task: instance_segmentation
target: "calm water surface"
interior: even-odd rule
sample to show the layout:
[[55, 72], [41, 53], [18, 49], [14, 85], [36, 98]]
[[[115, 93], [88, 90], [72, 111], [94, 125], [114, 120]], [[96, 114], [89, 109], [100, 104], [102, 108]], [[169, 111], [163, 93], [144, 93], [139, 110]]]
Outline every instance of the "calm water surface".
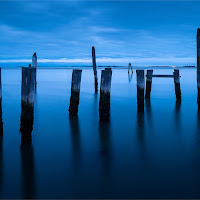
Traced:
[[[151, 98], [151, 102], [145, 104], [145, 114], [137, 114], [136, 72], [133, 73], [132, 79], [128, 77], [127, 69], [113, 69], [111, 92], [111, 118], [109, 123], [100, 123], [98, 110], [99, 94], [95, 95], [92, 69], [83, 69], [78, 117], [69, 118], [68, 109], [70, 100], [72, 69], [38, 69], [37, 80], [37, 88], [35, 97], [33, 130], [32, 135], [32, 144], [24, 151], [21, 145], [20, 120], [21, 110], [21, 69], [2, 69], [2, 103], [3, 135], [0, 139], [0, 198], [200, 198], [200, 116], [197, 111], [197, 100], [196, 69], [180, 69], [182, 98], [181, 106], [176, 103], [173, 79], [165, 78], [153, 78]], [[172, 74], [174, 69], [154, 69], [154, 74]], [[100, 87], [100, 69], [98, 73]]]

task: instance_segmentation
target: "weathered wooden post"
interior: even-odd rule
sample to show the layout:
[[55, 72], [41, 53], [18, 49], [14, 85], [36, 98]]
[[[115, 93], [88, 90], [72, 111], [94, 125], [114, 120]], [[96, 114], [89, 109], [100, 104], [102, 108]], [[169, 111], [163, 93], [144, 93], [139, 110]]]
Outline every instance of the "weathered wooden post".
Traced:
[[181, 102], [181, 96], [180, 81], [179, 71], [180, 70], [176, 69], [174, 71], [174, 81], [175, 87], [176, 101]]
[[140, 112], [144, 112], [144, 93], [145, 83], [144, 70], [136, 70], [137, 78], [137, 110]]
[[34, 117], [34, 102], [35, 92], [36, 70], [35, 66], [34, 68], [30, 67], [23, 67], [22, 70], [22, 74], [21, 95], [21, 116], [20, 120], [21, 144], [21, 152], [22, 176], [23, 194], [23, 198], [26, 199], [30, 199], [35, 197], [35, 193], [34, 164], [34, 159], [32, 143], [32, 136]]
[[[35, 89], [37, 85], [36, 74], [37, 76], [37, 56], [36, 52], [35, 52], [32, 57], [32, 67], [35, 68], [36, 68], [35, 82]], [[29, 67], [30, 67], [30, 66], [29, 65]]]
[[110, 98], [111, 86], [112, 70], [102, 70], [101, 75], [101, 79], [100, 94], [99, 109], [99, 113], [100, 121], [108, 121], [110, 118]]
[[[150, 99], [151, 90], [152, 84], [152, 77], [147, 77], [146, 80], [146, 88], [145, 99]], [[147, 75], [153, 75], [153, 70], [147, 70]]]
[[35, 84], [36, 68], [22, 67], [22, 76], [21, 95], [21, 122], [20, 126], [21, 138], [21, 145], [27, 144], [32, 142], [32, 136], [31, 134], [33, 129], [33, 125], [34, 107], [34, 102], [35, 88]]
[[197, 85], [198, 93], [197, 97], [198, 109], [200, 112], [200, 28], [198, 28], [197, 31]]
[[79, 100], [80, 92], [81, 80], [82, 70], [73, 70], [72, 74], [71, 89], [70, 105], [69, 108], [69, 115], [73, 116], [77, 115], [78, 111]]
[[95, 88], [95, 92], [98, 92], [98, 79], [97, 75], [96, 62], [96, 58], [95, 49], [93, 45], [92, 48], [92, 55], [93, 69], [94, 74]]

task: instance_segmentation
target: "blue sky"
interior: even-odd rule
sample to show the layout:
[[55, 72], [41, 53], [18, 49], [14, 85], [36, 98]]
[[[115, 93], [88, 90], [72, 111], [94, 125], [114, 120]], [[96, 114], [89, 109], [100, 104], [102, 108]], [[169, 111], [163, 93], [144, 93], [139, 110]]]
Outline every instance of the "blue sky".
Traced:
[[22, 63], [31, 61], [32, 54], [36, 51], [38, 55], [38, 62], [48, 64], [54, 62], [61, 63], [65, 65], [91, 65], [91, 48], [94, 44], [96, 50], [98, 65], [128, 65], [128, 61], [135, 65], [177, 65], [196, 64], [196, 31], [200, 24], [200, 1], [117, 1], [92, 1], [94, 0], [87, 1], [83, 0], [75, 1], [51, 1], [28, 1], [0, 0], [0, 66], [8, 62], [17, 62]]

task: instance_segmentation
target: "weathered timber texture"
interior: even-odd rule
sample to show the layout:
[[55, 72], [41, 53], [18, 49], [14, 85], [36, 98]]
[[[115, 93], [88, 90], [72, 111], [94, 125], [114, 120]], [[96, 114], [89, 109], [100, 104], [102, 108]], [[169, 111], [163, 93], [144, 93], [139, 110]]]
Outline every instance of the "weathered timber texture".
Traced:
[[93, 70], [94, 74], [95, 88], [95, 92], [99, 91], [98, 90], [98, 79], [97, 75], [96, 62], [96, 58], [95, 49], [93, 45], [92, 50], [92, 56]]
[[30, 68], [22, 67], [22, 77], [21, 94], [21, 100], [26, 103], [34, 104], [34, 102], [35, 90], [34, 92], [35, 84], [36, 68]]
[[69, 108], [69, 115], [75, 116], [76, 114], [77, 116], [78, 110], [79, 100], [80, 96], [80, 92], [81, 80], [82, 70], [73, 70], [72, 74], [71, 89], [70, 105]]
[[[152, 84], [152, 77], [147, 77], [146, 80], [146, 88], [145, 99], [150, 99], [151, 90]], [[153, 75], [153, 70], [147, 70], [147, 75]]]
[[175, 90], [176, 100], [180, 102], [181, 102], [181, 96], [180, 81], [179, 71], [180, 70], [176, 69], [174, 71], [174, 78]]
[[110, 98], [111, 86], [112, 70], [102, 70], [101, 75], [101, 81], [100, 92], [99, 109], [99, 113], [100, 121], [108, 121], [110, 118]]
[[35, 84], [36, 68], [32, 68], [28, 67], [28, 68], [23, 67], [22, 70], [22, 76], [21, 95], [21, 116], [20, 120], [21, 122], [20, 126], [21, 138], [21, 145], [28, 144], [30, 144], [32, 141], [33, 120], [34, 116], [34, 106], [35, 88]]
[[144, 112], [144, 93], [145, 83], [144, 70], [136, 70], [137, 80], [137, 108], [138, 112]]
[[35, 52], [32, 57], [32, 67], [35, 68], [36, 68], [35, 82], [35, 89], [37, 85], [37, 76], [36, 78], [37, 74], [37, 56], [36, 52]]

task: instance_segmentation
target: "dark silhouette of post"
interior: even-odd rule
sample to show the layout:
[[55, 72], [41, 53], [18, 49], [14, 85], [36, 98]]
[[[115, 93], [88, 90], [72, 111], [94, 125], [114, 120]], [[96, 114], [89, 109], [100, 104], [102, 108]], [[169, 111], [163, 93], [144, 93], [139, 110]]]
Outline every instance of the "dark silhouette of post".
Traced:
[[[4, 190], [3, 189], [3, 177], [4, 173], [3, 172], [3, 127], [2, 112], [2, 93], [1, 78], [1, 67], [0, 69], [0, 191]], [[1, 195], [1, 191], [0, 193], [0, 199], [4, 198]]]
[[197, 31], [197, 85], [198, 93], [197, 97], [198, 109], [200, 112], [200, 28], [198, 28]]
[[2, 100], [2, 89], [1, 76], [1, 66], [0, 68], [0, 100]]
[[35, 198], [35, 189], [35, 169], [34, 158], [34, 154], [33, 147], [31, 143], [26, 143], [28, 144], [23, 144], [23, 146], [21, 146], [21, 150], [20, 148], [21, 153], [22, 177], [22, 189], [23, 199], [31, 199]]
[[[32, 57], [32, 67], [36, 69], [36, 74], [37, 76], [37, 56], [36, 52], [35, 52]], [[35, 89], [37, 85], [37, 84], [36, 75], [35, 77]], [[29, 67], [30, 67], [30, 66], [29, 65]]]
[[93, 70], [94, 74], [95, 88], [95, 92], [98, 92], [98, 79], [97, 75], [96, 62], [96, 58], [95, 49], [93, 45], [92, 50], [92, 56]]
[[175, 87], [176, 101], [181, 102], [181, 96], [180, 81], [179, 71], [180, 70], [176, 69], [174, 71], [174, 81]]
[[71, 89], [70, 105], [69, 108], [69, 115], [73, 116], [77, 115], [78, 111], [78, 109], [80, 93], [81, 80], [82, 70], [73, 70], [72, 74]]
[[138, 112], [144, 112], [144, 93], [145, 83], [144, 70], [136, 70], [137, 80], [137, 108]]
[[100, 121], [108, 121], [110, 118], [110, 98], [111, 86], [112, 70], [102, 70], [101, 75], [101, 81], [100, 92], [99, 109], [99, 113]]
[[34, 154], [32, 144], [32, 134], [34, 118], [34, 104], [35, 90], [35, 86], [36, 68], [30, 67], [26, 67], [28, 68], [23, 67], [22, 70], [22, 75], [21, 96], [21, 116], [20, 120], [21, 122], [20, 126], [21, 138], [21, 151], [22, 173], [22, 188], [23, 198], [26, 199], [34, 198], [35, 196], [35, 180], [34, 159]]
[[23, 67], [22, 70], [22, 76], [21, 95], [21, 124], [20, 128], [21, 136], [21, 144], [31, 143], [32, 139], [31, 133], [32, 133], [33, 126], [33, 122], [34, 104], [35, 88], [35, 84], [36, 68], [27, 68]]
[[132, 63], [129, 63], [128, 68], [128, 75], [130, 70], [131, 70], [133, 74], [133, 70], [131, 64]]
[[[146, 88], [145, 99], [150, 99], [151, 90], [152, 84], [152, 77], [147, 77], [146, 80]], [[147, 70], [147, 75], [153, 75], [153, 70]]]
[[70, 127], [72, 143], [72, 151], [74, 162], [74, 167], [78, 167], [80, 166], [81, 156], [81, 147], [80, 130], [78, 116], [72, 116], [74, 117], [69, 117]]
[[0, 137], [3, 136], [3, 128], [2, 113], [2, 90], [1, 75], [1, 67], [0, 69]]

